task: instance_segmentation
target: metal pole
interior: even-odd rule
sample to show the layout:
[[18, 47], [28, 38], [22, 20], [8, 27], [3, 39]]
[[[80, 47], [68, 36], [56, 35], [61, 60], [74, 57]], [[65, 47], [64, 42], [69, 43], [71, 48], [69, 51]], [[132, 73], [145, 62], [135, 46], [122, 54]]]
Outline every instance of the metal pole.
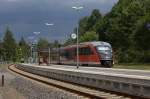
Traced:
[[[76, 57], [77, 55], [77, 70], [79, 67], [79, 28], [78, 30], [79, 26], [79, 23], [77, 23], [77, 50], [76, 55], [77, 53]], [[75, 9], [78, 13], [77, 14], [79, 13], [80, 9], [84, 8], [82, 6], [78, 6], [78, 7], [75, 6], [71, 8]]]
[[[51, 64], [51, 58], [50, 54], [51, 50], [49, 46], [49, 64]], [[53, 26], [55, 24], [51, 23], [45, 23], [45, 25], [49, 26]], [[50, 37], [50, 36], [49, 35], [49, 37]]]
[[51, 63], [51, 57], [50, 53], [51, 51], [50, 46], [49, 49], [49, 66]]
[[2, 88], [4, 85], [4, 75], [2, 75]]
[[31, 47], [31, 56], [30, 63], [32, 63], [32, 44]]
[[78, 24], [77, 26], [77, 70], [79, 67], [79, 38], [78, 38], [79, 36], [78, 33], [79, 35], [78, 31], [79, 33], [78, 28]]
[[[77, 70], [79, 67], [79, 23], [77, 23]], [[79, 15], [80, 7], [78, 7], [77, 10], [77, 19], [79, 19]]]

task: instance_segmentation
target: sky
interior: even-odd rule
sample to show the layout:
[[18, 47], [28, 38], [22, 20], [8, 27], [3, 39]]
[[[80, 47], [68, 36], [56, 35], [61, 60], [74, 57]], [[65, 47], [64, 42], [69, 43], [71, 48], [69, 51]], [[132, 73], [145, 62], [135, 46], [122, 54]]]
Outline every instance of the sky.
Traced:
[[[77, 24], [79, 19], [85, 16], [89, 16], [93, 9], [99, 9], [100, 11], [103, 15], [109, 12], [114, 5], [119, 1], [117, 0], [0, 0], [0, 39], [2, 39], [6, 30], [6, 27], [9, 26], [10, 30], [13, 32], [14, 36], [17, 41], [22, 37], [24, 37], [27, 41], [29, 40], [34, 41], [40, 37], [49, 40], [51, 43], [55, 40], [62, 42], [68, 38], [70, 37], [70, 35]], [[79, 13], [73, 9], [71, 8], [74, 6], [80, 6], [84, 7], [81, 9]], [[51, 26], [46, 26], [45, 23], [52, 23], [55, 25]], [[32, 32], [41, 32], [39, 33], [41, 34], [37, 35]]]

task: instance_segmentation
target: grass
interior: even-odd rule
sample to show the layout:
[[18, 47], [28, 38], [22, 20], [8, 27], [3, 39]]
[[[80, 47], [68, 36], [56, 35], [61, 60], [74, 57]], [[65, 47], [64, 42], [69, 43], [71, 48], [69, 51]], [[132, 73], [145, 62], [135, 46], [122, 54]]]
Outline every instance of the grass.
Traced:
[[143, 70], [150, 70], [150, 64], [116, 64], [115, 63], [114, 68], [126, 69], [130, 69]]
[[2, 68], [8, 66], [10, 64], [0, 64], [0, 68]]
[[3, 65], [4, 64], [0, 64], [0, 69]]

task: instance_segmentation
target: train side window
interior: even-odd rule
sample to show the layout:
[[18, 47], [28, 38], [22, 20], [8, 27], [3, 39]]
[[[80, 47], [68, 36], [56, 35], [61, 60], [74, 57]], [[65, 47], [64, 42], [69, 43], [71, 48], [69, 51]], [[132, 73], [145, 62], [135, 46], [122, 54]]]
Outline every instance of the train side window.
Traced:
[[83, 55], [88, 55], [87, 52], [87, 48], [85, 46], [83, 49]]
[[65, 52], [66, 51], [62, 50], [60, 51], [60, 55], [64, 57], [65, 56]]
[[91, 55], [92, 53], [91, 49], [88, 47], [83, 47], [85, 48], [81, 48], [81, 54], [84, 55]]
[[66, 50], [65, 53], [65, 57], [69, 59], [71, 59], [73, 56], [72, 50]]
[[73, 48], [73, 55], [76, 56], [76, 53], [77, 49], [75, 48]]
[[[79, 55], [89, 55], [93, 54], [93, 53], [89, 47], [81, 47], [83, 48], [79, 48]], [[74, 55], [76, 55], [76, 48], [74, 48]]]
[[79, 55], [84, 55], [84, 53], [83, 48], [79, 48]]
[[74, 55], [73, 50], [74, 49], [71, 49], [67, 52], [69, 52], [69, 57], [68, 58], [72, 59], [73, 57], [73, 53]]
[[66, 52], [67, 54], [66, 58], [70, 58], [70, 54], [69, 51]]
[[90, 55], [90, 50], [87, 46], [84, 50], [85, 50], [85, 55]]

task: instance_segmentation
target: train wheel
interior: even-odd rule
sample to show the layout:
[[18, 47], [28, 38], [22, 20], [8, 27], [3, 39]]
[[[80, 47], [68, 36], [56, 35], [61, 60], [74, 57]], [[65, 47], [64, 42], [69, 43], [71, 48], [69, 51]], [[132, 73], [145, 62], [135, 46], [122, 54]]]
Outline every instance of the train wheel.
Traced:
[[111, 68], [112, 66], [112, 61], [106, 61], [105, 64], [106, 67]]
[[112, 61], [108, 60], [104, 60], [102, 61], [101, 62], [103, 67], [110, 68], [112, 67]]

